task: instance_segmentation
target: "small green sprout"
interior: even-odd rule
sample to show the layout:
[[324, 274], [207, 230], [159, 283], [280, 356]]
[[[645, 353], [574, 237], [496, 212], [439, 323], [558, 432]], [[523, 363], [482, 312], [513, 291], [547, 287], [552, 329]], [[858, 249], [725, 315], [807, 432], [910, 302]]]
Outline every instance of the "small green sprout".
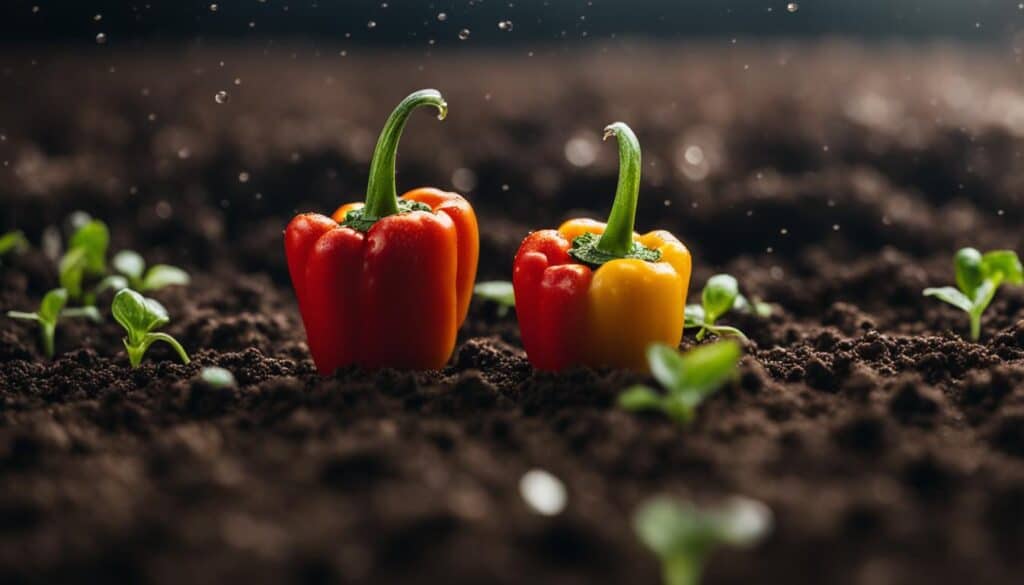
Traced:
[[0, 235], [0, 257], [12, 252], [20, 250], [28, 246], [28, 241], [23, 232], [19, 230], [16, 230]]
[[663, 344], [653, 344], [647, 348], [647, 357], [653, 377], [667, 390], [664, 395], [645, 385], [635, 385], [624, 391], [619, 397], [620, 406], [630, 411], [658, 410], [681, 425], [687, 424], [694, 418], [696, 409], [704, 400], [733, 376], [741, 355], [741, 348], [736, 342], [728, 340], [698, 347], [681, 355], [676, 349]]
[[39, 325], [44, 353], [48, 358], [52, 358], [54, 354], [54, 340], [57, 326], [59, 319], [67, 317], [85, 317], [97, 322], [101, 319], [99, 312], [93, 306], [79, 309], [64, 309], [68, 299], [68, 293], [65, 289], [59, 288], [50, 291], [44, 296], [37, 311], [33, 312], [8, 311], [7, 316], [14, 319], [36, 321]]
[[77, 301], [83, 297], [83, 283], [86, 277], [100, 277], [106, 273], [106, 257], [109, 244], [109, 231], [105, 223], [99, 220], [91, 219], [80, 223], [69, 241], [68, 250], [61, 258], [58, 265], [59, 278], [61, 286], [67, 290], [70, 298]]
[[[149, 292], [173, 285], [187, 285], [191, 282], [189, 275], [182, 269], [164, 264], [158, 264], [146, 269], [146, 263], [142, 256], [132, 250], [124, 250], [115, 255], [112, 262], [115, 269], [127, 278], [128, 286], [140, 292]], [[118, 277], [107, 277], [109, 279]]]
[[199, 376], [201, 380], [212, 387], [219, 388], [233, 387], [237, 385], [234, 375], [228, 370], [224, 368], [215, 366], [209, 366], [203, 368], [200, 372]]
[[966, 312], [970, 320], [970, 338], [976, 342], [980, 337], [981, 317], [991, 302], [1000, 285], [1004, 283], [1020, 285], [1024, 283], [1024, 270], [1016, 253], [1008, 250], [991, 251], [984, 254], [973, 248], [963, 248], [957, 252], [954, 258], [955, 274], [957, 288], [951, 287], [928, 288], [923, 291], [924, 296], [935, 297]]
[[508, 314], [509, 309], [515, 308], [515, 302], [513, 284], [507, 281], [488, 281], [478, 283], [474, 288], [474, 294], [484, 299], [499, 304], [498, 315], [503, 317]]
[[112, 305], [112, 313], [115, 319], [127, 332], [127, 336], [123, 340], [132, 368], [137, 368], [149, 347], [157, 341], [162, 341], [172, 346], [185, 364], [191, 363], [189, 357], [179, 342], [168, 334], [153, 331], [169, 323], [170, 319], [164, 307], [155, 300], [147, 298], [135, 291], [127, 288], [121, 290], [115, 295]]
[[701, 305], [694, 304], [686, 306], [684, 328], [700, 328], [696, 336], [697, 341], [702, 341], [708, 332], [721, 336], [734, 336], [746, 340], [745, 334], [736, 327], [716, 325], [717, 320], [731, 309], [764, 317], [770, 316], [772, 310], [771, 305], [755, 300], [749, 300], [740, 293], [737, 280], [729, 274], [716, 274], [708, 280], [702, 292]]
[[663, 496], [651, 499], [641, 505], [634, 517], [634, 528], [640, 540], [660, 558], [662, 564], [664, 585], [698, 585], [706, 560], [715, 549], [723, 545], [744, 548], [755, 545], [770, 532], [772, 525], [772, 513], [764, 504], [748, 498], [734, 497], [716, 507], [699, 507], [689, 502], [680, 501]]

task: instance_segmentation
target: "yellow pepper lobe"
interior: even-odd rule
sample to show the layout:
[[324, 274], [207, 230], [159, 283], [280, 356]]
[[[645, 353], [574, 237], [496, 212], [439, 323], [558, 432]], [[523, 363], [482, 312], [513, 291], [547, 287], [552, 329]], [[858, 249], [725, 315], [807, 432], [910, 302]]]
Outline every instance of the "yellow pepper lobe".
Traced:
[[668, 262], [647, 262], [635, 259], [620, 259], [607, 262], [596, 270], [588, 294], [588, 324], [584, 351], [586, 363], [648, 371], [645, 353], [648, 345], [659, 341], [675, 348], [682, 338], [686, 289], [689, 274], [680, 274], [675, 265]]

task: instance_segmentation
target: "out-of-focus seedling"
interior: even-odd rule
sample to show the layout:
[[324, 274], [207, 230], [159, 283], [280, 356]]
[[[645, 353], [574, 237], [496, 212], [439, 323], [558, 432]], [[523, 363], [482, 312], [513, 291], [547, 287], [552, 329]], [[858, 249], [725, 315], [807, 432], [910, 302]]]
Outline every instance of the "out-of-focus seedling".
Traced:
[[20, 250], [28, 246], [28, 242], [23, 232], [16, 230], [0, 235], [0, 257], [12, 252]]
[[928, 288], [923, 291], [923, 295], [937, 298], [966, 312], [969, 316], [971, 340], [977, 341], [980, 337], [981, 316], [992, 301], [1000, 285], [1005, 283], [1019, 285], [1024, 283], [1024, 270], [1016, 253], [1008, 250], [991, 251], [984, 254], [973, 248], [963, 248], [954, 255], [955, 276], [957, 287], [948, 287]]
[[83, 283], [86, 277], [100, 277], [106, 273], [106, 257], [109, 244], [109, 231], [105, 223], [99, 220], [92, 219], [80, 224], [70, 238], [67, 251], [61, 258], [58, 265], [59, 278], [61, 286], [67, 290], [69, 297], [73, 300], [79, 300], [83, 298]]
[[641, 505], [634, 516], [634, 528], [640, 540], [657, 555], [662, 564], [664, 585], [698, 585], [704, 565], [712, 552], [721, 546], [750, 547], [762, 540], [772, 529], [772, 513], [764, 504], [748, 498], [734, 497], [715, 507], [699, 507], [691, 503], [662, 496], [650, 500]]
[[210, 386], [217, 388], [228, 388], [237, 386], [236, 380], [233, 374], [228, 370], [224, 368], [215, 366], [209, 366], [203, 368], [200, 372], [199, 376], [201, 380]]
[[702, 291], [701, 304], [691, 304], [686, 307], [684, 328], [701, 328], [695, 336], [698, 341], [702, 340], [709, 332], [721, 336], [734, 336], [746, 340], [745, 333], [734, 327], [715, 324], [719, 318], [730, 310], [754, 314], [763, 317], [770, 316], [772, 310], [771, 305], [756, 300], [749, 300], [740, 293], [737, 280], [729, 274], [717, 274], [709, 279]]
[[123, 289], [115, 295], [112, 305], [112, 313], [115, 319], [126, 331], [128, 335], [123, 339], [131, 367], [137, 368], [146, 352], [153, 343], [162, 341], [172, 346], [186, 365], [191, 361], [180, 343], [168, 334], [154, 331], [171, 322], [166, 310], [157, 300], [147, 298], [132, 289]]
[[37, 311], [33, 312], [8, 311], [7, 316], [14, 319], [36, 321], [39, 325], [44, 353], [48, 358], [52, 358], [54, 354], [54, 341], [58, 320], [65, 317], [84, 317], [89, 318], [97, 322], [100, 321], [100, 313], [93, 307], [89, 307], [77, 309], [64, 309], [68, 299], [68, 292], [64, 289], [60, 288], [49, 291], [43, 298]]
[[140, 292], [149, 292], [173, 285], [187, 285], [191, 282], [189, 275], [180, 268], [164, 264], [153, 265], [147, 269], [145, 260], [136, 252], [129, 250], [124, 250], [115, 255], [112, 261], [114, 268], [128, 280], [128, 286]]
[[630, 411], [658, 410], [679, 424], [687, 424], [693, 419], [697, 407], [711, 394], [717, 390], [734, 375], [741, 353], [741, 348], [737, 342], [726, 340], [695, 348], [681, 355], [676, 349], [663, 344], [652, 344], [647, 351], [647, 357], [653, 377], [666, 389], [664, 395], [645, 385], [635, 385], [624, 391], [619, 397], [620, 406]]
[[503, 317], [507, 314], [509, 310], [515, 308], [515, 301], [513, 283], [506, 281], [485, 281], [477, 284], [474, 289], [474, 294], [479, 297], [498, 304], [498, 315]]

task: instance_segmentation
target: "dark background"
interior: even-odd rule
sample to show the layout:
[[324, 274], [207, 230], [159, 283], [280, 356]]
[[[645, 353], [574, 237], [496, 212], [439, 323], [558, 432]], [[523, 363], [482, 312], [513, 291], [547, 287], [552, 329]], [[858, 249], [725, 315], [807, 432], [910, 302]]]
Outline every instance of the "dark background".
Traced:
[[[1024, 24], [1024, 12], [1015, 0], [801, 0], [797, 11], [790, 13], [784, 0], [441, 0], [219, 0], [215, 12], [209, 0], [4, 0], [0, 9], [0, 44], [46, 42], [96, 44], [96, 34], [104, 33], [110, 45], [154, 41], [283, 40], [295, 38], [403, 47], [426, 46], [431, 39], [435, 46], [508, 44], [542, 42], [574, 42], [636, 36], [670, 40], [684, 38], [751, 36], [802, 38], [827, 35], [880, 40], [920, 40], [951, 39], [990, 43], [1004, 41]], [[511, 20], [512, 30], [501, 30], [497, 23]], [[469, 39], [459, 40], [459, 30], [469, 29]], [[448, 16], [443, 22], [437, 18], [442, 12]]]

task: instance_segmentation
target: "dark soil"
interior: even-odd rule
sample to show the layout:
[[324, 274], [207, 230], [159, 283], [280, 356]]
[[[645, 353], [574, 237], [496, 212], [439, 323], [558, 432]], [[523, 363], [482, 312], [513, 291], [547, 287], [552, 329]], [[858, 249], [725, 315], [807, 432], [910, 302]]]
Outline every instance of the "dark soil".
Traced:
[[[337, 50], [191, 49], [90, 55], [11, 50], [0, 59], [0, 228], [21, 227], [37, 245], [44, 229], [82, 208], [112, 225], [114, 250], [129, 248], [191, 270], [193, 286], [156, 292], [175, 320], [168, 328], [195, 357], [187, 368], [159, 345], [136, 372], [128, 368], [116, 323], [67, 322], [59, 331], [57, 359], [42, 360], [32, 326], [0, 319], [0, 582], [302, 583], [658, 583], [658, 566], [634, 538], [630, 516], [640, 501], [663, 492], [710, 503], [736, 493], [765, 501], [775, 513], [776, 530], [759, 548], [717, 554], [708, 569], [707, 583], [1020, 583], [1024, 574], [1024, 289], [1004, 288], [985, 317], [981, 344], [964, 343], [966, 316], [920, 293], [952, 281], [951, 254], [961, 245], [1022, 250], [1024, 102], [1013, 57], [946, 48], [867, 51], [839, 46], [743, 47], [619, 49], [613, 54], [559, 54], [339, 56]], [[639, 226], [674, 230], [695, 254], [691, 297], [713, 272], [730, 271], [748, 292], [778, 306], [771, 318], [731, 317], [752, 339], [740, 378], [707, 402], [690, 428], [616, 408], [616, 392], [639, 377], [623, 372], [580, 369], [557, 375], [532, 372], [520, 347], [513, 315], [500, 317], [493, 306], [475, 302], [449, 367], [436, 373], [346, 370], [324, 379], [314, 373], [287, 277], [280, 233], [294, 211], [327, 210], [362, 193], [369, 155], [381, 122], [394, 103], [413, 88], [442, 88], [452, 112], [442, 125], [424, 114], [412, 120], [400, 151], [401, 186], [461, 184], [482, 219], [481, 279], [508, 278], [515, 248], [527, 231], [579, 214], [605, 214], [615, 187], [616, 149], [599, 141], [600, 128], [616, 119], [628, 121], [640, 136], [646, 161]], [[0, 266], [0, 309], [30, 309], [57, 282], [53, 263], [36, 247]], [[565, 481], [571, 498], [564, 514], [548, 518], [531, 513], [518, 494], [518, 480], [529, 468], [544, 468]], [[238, 378], [238, 389], [214, 389], [196, 379], [205, 365], [226, 366]], [[570, 165], [564, 147], [574, 137], [597, 152], [592, 166]]]

